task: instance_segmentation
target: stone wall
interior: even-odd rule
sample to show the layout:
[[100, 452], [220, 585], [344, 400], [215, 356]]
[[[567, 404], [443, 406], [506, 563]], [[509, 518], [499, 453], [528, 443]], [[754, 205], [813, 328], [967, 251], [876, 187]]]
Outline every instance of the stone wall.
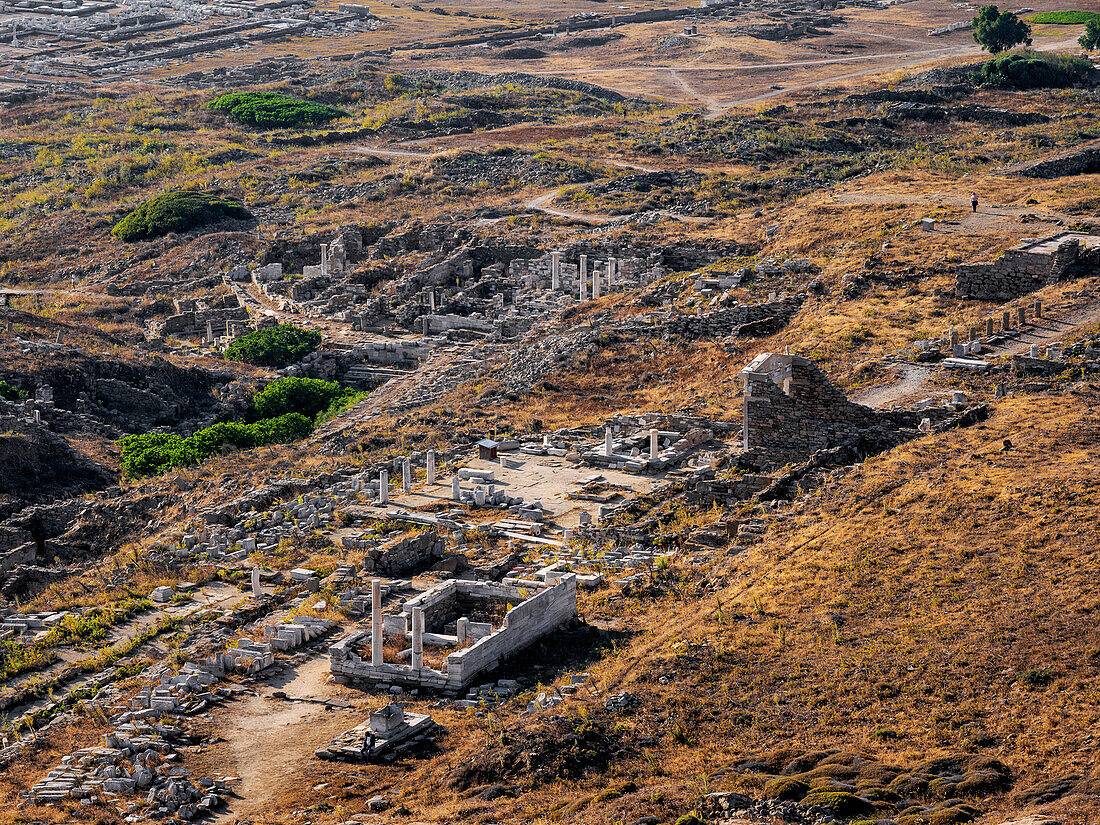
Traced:
[[1011, 174], [1034, 178], [1052, 178], [1100, 172], [1100, 140], [1051, 156], [1015, 165], [1005, 170]]
[[786, 323], [799, 310], [805, 298], [798, 296], [792, 296], [768, 301], [758, 304], [745, 305], [739, 304], [729, 307], [718, 309], [702, 315], [682, 315], [674, 316], [662, 326], [662, 330], [671, 334], [689, 337], [723, 337], [736, 333], [743, 325], [756, 323], [773, 317]]
[[743, 428], [745, 450], [762, 450], [774, 464], [803, 459], [816, 451], [838, 445], [857, 436], [864, 430], [886, 421], [869, 408], [848, 401], [842, 392], [830, 383], [820, 370], [808, 359], [797, 356], [763, 353], [740, 373], [745, 380]]
[[504, 660], [528, 647], [539, 639], [575, 618], [577, 614], [576, 599], [576, 574], [567, 574], [557, 585], [542, 591], [508, 611], [502, 629], [477, 641], [473, 646], [449, 655], [446, 664], [449, 684], [467, 686], [482, 674], [495, 668]]
[[366, 570], [392, 578], [411, 571], [422, 571], [442, 557], [444, 544], [434, 530], [399, 539], [395, 539], [380, 547], [369, 551], [362, 565]]
[[0, 553], [0, 574], [8, 574], [18, 566], [32, 564], [37, 560], [37, 545], [33, 541]]
[[1094, 256], [1083, 247], [1076, 235], [1055, 236], [1037, 241], [1028, 241], [1008, 250], [995, 262], [962, 264], [956, 268], [956, 292], [959, 297], [983, 300], [1011, 300], [1027, 294], [1043, 286], [1056, 283], [1066, 277], [1069, 269], [1076, 264], [1094, 263]]

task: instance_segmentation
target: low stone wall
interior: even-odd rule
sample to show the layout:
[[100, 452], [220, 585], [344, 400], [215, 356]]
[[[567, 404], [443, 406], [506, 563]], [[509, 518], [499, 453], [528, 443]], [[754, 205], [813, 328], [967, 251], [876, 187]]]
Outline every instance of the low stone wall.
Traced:
[[673, 316], [662, 328], [664, 332], [687, 337], [724, 337], [734, 333], [745, 324], [755, 323], [770, 318], [777, 318], [787, 322], [801, 307], [805, 298], [797, 296], [791, 296], [757, 304], [739, 305], [718, 309], [706, 314], [694, 316], [690, 315]]
[[1006, 170], [1010, 174], [1034, 178], [1052, 178], [1100, 172], [1100, 140], [1053, 156], [1014, 165]]
[[7, 551], [0, 554], [0, 574], [7, 574], [19, 566], [33, 564], [37, 558], [37, 546], [35, 542], [30, 542]]
[[1001, 258], [993, 262], [964, 264], [958, 266], [956, 270], [956, 293], [959, 297], [983, 300], [1011, 300], [1027, 294], [1043, 286], [1057, 282], [1065, 276], [1067, 270], [1077, 262], [1081, 256], [1082, 248], [1077, 239], [1070, 237], [1062, 241], [1053, 252], [1035, 251], [1041, 241], [1023, 244], [1006, 251]]
[[400, 539], [395, 539], [379, 548], [369, 551], [363, 565], [366, 570], [388, 577], [396, 577], [413, 570], [421, 571], [443, 556], [444, 542], [434, 530]]
[[473, 646], [449, 655], [446, 661], [448, 684], [465, 686], [471, 683], [483, 673], [494, 669], [502, 661], [528, 647], [543, 636], [555, 630], [576, 617], [576, 574], [568, 574], [555, 586], [542, 591], [509, 611], [500, 630], [477, 641]]
[[215, 335], [227, 335], [231, 321], [236, 326], [243, 327], [250, 319], [247, 309], [240, 307], [234, 308], [187, 312], [170, 316], [161, 324], [153, 323], [151, 327], [155, 334], [162, 336], [173, 335], [204, 335], [209, 322]]

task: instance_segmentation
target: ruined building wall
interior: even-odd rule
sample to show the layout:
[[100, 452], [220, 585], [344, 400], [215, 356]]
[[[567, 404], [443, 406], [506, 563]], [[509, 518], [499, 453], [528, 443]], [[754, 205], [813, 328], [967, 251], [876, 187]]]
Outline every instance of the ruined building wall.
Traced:
[[447, 678], [450, 685], [467, 685], [480, 674], [494, 668], [503, 660], [525, 649], [542, 637], [576, 617], [576, 575], [570, 574], [563, 577], [558, 584], [541, 592], [509, 611], [500, 630], [477, 641], [473, 646], [447, 656]]
[[749, 376], [746, 381], [745, 420], [748, 448], [763, 448], [776, 461], [794, 460], [853, 438], [862, 430], [877, 423], [877, 416], [873, 410], [851, 402], [807, 359], [791, 356], [791, 376], [787, 379], [788, 393], [766, 376]]

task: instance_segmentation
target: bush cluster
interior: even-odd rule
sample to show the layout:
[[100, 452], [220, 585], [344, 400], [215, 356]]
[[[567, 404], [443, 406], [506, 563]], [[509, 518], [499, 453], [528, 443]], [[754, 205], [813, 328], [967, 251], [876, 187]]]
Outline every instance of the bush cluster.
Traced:
[[126, 436], [118, 441], [121, 453], [120, 466], [126, 478], [138, 478], [162, 473], [170, 469], [194, 465], [220, 452], [225, 445], [240, 449], [249, 449], [266, 444], [288, 442], [300, 439], [312, 431], [312, 422], [302, 414], [290, 413], [278, 418], [259, 421], [248, 424], [237, 422], [220, 423], [198, 431], [188, 438], [166, 433], [137, 434]]
[[315, 427], [342, 411], [360, 398], [361, 394], [333, 382], [311, 379], [286, 377], [271, 383], [252, 398], [253, 410], [250, 422], [222, 422], [200, 430], [188, 437], [165, 433], [138, 434], [126, 436], [119, 440], [120, 464], [124, 476], [133, 479], [162, 473], [171, 469], [195, 465], [227, 448], [245, 450], [269, 444], [293, 442], [309, 435]]
[[112, 233], [122, 241], [128, 242], [157, 237], [173, 232], [180, 232], [218, 221], [224, 218], [248, 219], [252, 217], [248, 210], [239, 203], [202, 191], [174, 191], [159, 195], [143, 203], [113, 226]]
[[1087, 60], [1067, 55], [1043, 54], [1028, 51], [1001, 54], [989, 60], [982, 67], [975, 78], [980, 84], [1021, 89], [1044, 88], [1064, 88], [1085, 80], [1091, 71], [1091, 67]]
[[1030, 16], [1030, 22], [1040, 24], [1078, 25], [1085, 24], [1094, 20], [1100, 20], [1100, 13], [1080, 10], [1066, 10], [1068, 11], [1045, 12], [1038, 13]]
[[271, 383], [253, 397], [254, 415], [260, 419], [271, 418], [294, 412], [300, 413], [314, 420], [320, 415], [356, 396], [356, 392], [334, 382], [312, 379], [285, 377]]
[[225, 356], [228, 360], [240, 361], [264, 367], [281, 368], [299, 360], [319, 346], [322, 338], [320, 333], [304, 329], [288, 324], [280, 324], [271, 327], [247, 333], [236, 338], [226, 349]]
[[8, 382], [0, 378], [0, 398], [12, 401], [18, 401], [26, 398], [27, 394], [18, 388], [8, 383]]
[[229, 93], [217, 97], [208, 104], [210, 109], [224, 112], [233, 120], [242, 124], [265, 128], [323, 124], [340, 117], [347, 117], [347, 112], [329, 105], [300, 100], [275, 92], [252, 91]]

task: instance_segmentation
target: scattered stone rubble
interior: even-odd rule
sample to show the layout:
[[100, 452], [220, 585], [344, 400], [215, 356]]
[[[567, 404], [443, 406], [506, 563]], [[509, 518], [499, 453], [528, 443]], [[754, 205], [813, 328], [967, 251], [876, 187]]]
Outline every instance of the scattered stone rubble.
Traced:
[[[162, 668], [157, 687], [147, 686], [129, 701], [129, 708], [113, 716], [114, 731], [104, 735], [104, 746], [81, 749], [68, 756], [26, 795], [38, 804], [57, 803], [67, 799], [77, 799], [87, 804], [97, 804], [118, 796], [144, 793], [153, 816], [173, 816], [185, 820], [195, 819], [219, 807], [226, 789], [224, 781], [204, 778], [191, 781], [191, 771], [175, 763], [181, 758], [176, 746], [192, 743], [190, 737], [177, 725], [160, 721], [163, 716], [199, 713], [220, 698], [215, 686], [218, 669], [211, 661], [196, 665], [188, 663], [175, 677]], [[226, 657], [218, 657], [220, 665]]]

